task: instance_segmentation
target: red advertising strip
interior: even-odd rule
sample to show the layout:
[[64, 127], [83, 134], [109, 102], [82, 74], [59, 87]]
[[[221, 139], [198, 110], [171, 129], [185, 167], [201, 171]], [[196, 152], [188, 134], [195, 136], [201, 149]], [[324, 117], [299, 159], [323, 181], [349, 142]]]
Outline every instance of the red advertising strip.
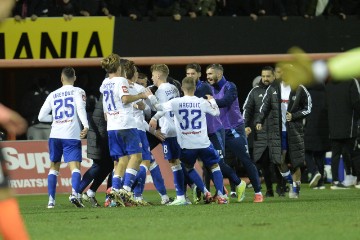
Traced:
[[[43, 194], [47, 193], [47, 176], [49, 171], [50, 163], [48, 145], [47, 141], [5, 141], [1, 143], [1, 151], [4, 156], [11, 179], [10, 184], [17, 194]], [[153, 154], [161, 170], [167, 189], [174, 189], [173, 180], [173, 176], [168, 162], [164, 160], [161, 146], [160, 145], [153, 150]], [[71, 193], [71, 173], [66, 163], [61, 163], [60, 173], [58, 177], [57, 193]], [[83, 175], [92, 164], [92, 160], [87, 158], [87, 149], [86, 140], [82, 140], [82, 152], [83, 160], [81, 166], [81, 172]], [[146, 181], [145, 190], [151, 190], [155, 189], [153, 185], [151, 176], [148, 171]], [[106, 180], [104, 182], [98, 191], [100, 192], [104, 192], [106, 187]]]

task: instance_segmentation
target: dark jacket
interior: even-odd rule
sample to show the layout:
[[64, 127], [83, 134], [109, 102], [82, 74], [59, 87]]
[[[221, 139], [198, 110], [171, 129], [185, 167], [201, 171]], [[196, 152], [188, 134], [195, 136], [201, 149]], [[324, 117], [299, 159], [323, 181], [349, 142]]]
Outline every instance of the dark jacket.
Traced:
[[266, 119], [264, 122], [263, 127], [261, 131], [255, 131], [256, 121], [260, 113], [260, 108], [262, 104], [262, 100], [268, 87], [260, 81], [258, 85], [253, 88], [249, 93], [245, 101], [243, 108], [243, 113], [245, 124], [245, 128], [250, 127], [252, 131], [251, 135], [253, 135], [253, 159], [255, 162], [259, 160], [265, 150], [268, 146], [269, 142], [268, 122]]
[[[286, 123], [288, 139], [289, 154], [291, 163], [293, 168], [299, 167], [304, 163], [305, 155], [303, 123], [303, 120], [311, 111], [312, 104], [310, 95], [304, 86], [300, 85], [296, 90], [290, 92], [288, 108], [287, 111], [292, 114], [292, 120]], [[270, 152], [272, 161], [276, 164], [282, 164], [281, 155], [281, 130], [282, 123], [281, 106], [281, 89], [279, 81], [275, 81], [267, 90], [264, 97], [259, 116], [255, 122], [264, 124], [264, 120], [268, 117], [270, 133]]]
[[338, 82], [333, 81], [328, 83], [326, 86], [326, 95], [328, 111], [329, 126], [330, 132], [330, 139], [339, 139], [356, 138], [356, 122], [359, 117], [360, 109], [360, 95], [358, 87], [359, 82], [355, 79], [350, 81]]
[[103, 107], [102, 100], [102, 96], [101, 94], [99, 101], [96, 102], [94, 110], [91, 117], [89, 119], [89, 130], [87, 134], [87, 157], [93, 159], [103, 159], [105, 160], [110, 159], [110, 156], [108, 143], [107, 124], [104, 117]]
[[328, 114], [326, 104], [326, 99], [325, 86], [322, 84], [318, 84], [308, 88], [312, 101], [312, 107], [311, 112], [306, 118], [306, 122], [304, 130], [305, 132], [305, 150], [312, 151], [329, 151], [330, 149], [329, 129], [328, 118]]

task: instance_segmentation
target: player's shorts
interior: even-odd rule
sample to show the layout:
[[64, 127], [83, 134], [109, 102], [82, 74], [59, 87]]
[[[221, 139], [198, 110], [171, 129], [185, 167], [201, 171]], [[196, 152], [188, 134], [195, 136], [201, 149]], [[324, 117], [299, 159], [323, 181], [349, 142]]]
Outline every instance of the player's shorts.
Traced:
[[182, 149], [181, 152], [181, 161], [187, 165], [194, 166], [195, 162], [196, 162], [197, 158], [200, 158], [203, 162], [205, 166], [211, 166], [219, 162], [220, 158], [217, 149], [216, 151], [211, 143], [210, 146], [206, 148], [198, 149]]
[[147, 137], [146, 132], [141, 130], [138, 130], [138, 133], [141, 140], [142, 146], [142, 159], [145, 160], [151, 160], [151, 155], [149, 143]]
[[113, 160], [117, 160], [122, 157], [134, 154], [141, 153], [142, 151], [142, 146], [138, 131], [136, 128], [130, 128], [132, 129], [112, 130], [108, 131], [108, 136], [110, 155], [111, 156]]
[[5, 163], [5, 160], [1, 152], [0, 153], [0, 188], [8, 188], [9, 186], [9, 179], [8, 174]]
[[164, 159], [167, 160], [179, 159], [180, 157], [181, 149], [177, 141], [177, 138], [175, 137], [168, 137], [170, 138], [166, 138], [164, 142], [162, 142], [163, 147]]
[[288, 150], [288, 142], [287, 135], [287, 131], [282, 131], [281, 144], [281, 149], [284, 150]]
[[48, 145], [49, 146], [50, 160], [52, 162], [61, 162], [61, 160], [62, 156], [63, 156], [66, 163], [74, 161], [82, 162], [82, 149], [81, 142], [80, 140], [72, 139], [49, 138]]

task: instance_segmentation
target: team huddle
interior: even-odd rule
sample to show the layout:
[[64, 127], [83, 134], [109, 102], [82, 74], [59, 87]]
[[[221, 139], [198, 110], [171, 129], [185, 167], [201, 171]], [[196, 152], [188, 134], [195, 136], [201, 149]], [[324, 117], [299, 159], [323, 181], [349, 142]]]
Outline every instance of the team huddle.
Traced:
[[[193, 202], [198, 203], [202, 198], [205, 203], [229, 204], [228, 191], [223, 184], [223, 179], [227, 177], [235, 187], [235, 193], [238, 202], [244, 201], [246, 184], [224, 160], [225, 145], [241, 163], [246, 171], [254, 190], [254, 203], [263, 203], [259, 173], [249, 154], [247, 138], [250, 128], [245, 129], [246, 125], [239, 106], [236, 85], [226, 80], [223, 74], [223, 67], [219, 64], [211, 64], [206, 68], [207, 82], [201, 81], [201, 66], [195, 63], [186, 65], [186, 77], [182, 80], [181, 89], [168, 81], [169, 77], [169, 68], [164, 64], [155, 64], [151, 66], [153, 86], [145, 87], [136, 82], [138, 75], [137, 68], [132, 61], [120, 58], [117, 54], [112, 54], [102, 60], [101, 64], [107, 74], [100, 88], [101, 96], [100, 107], [104, 115], [107, 139], [107, 151], [113, 162], [111, 169], [101, 178], [100, 183], [109, 175], [106, 206], [126, 206], [149, 205], [142, 197], [146, 176], [146, 171], [150, 170], [155, 186], [161, 197], [161, 205], [186, 205], [191, 203], [186, 194], [188, 185], [192, 192], [199, 192]], [[92, 125], [86, 114], [86, 96], [84, 90], [73, 86], [76, 79], [74, 68], [67, 67], [62, 70], [61, 79], [63, 86], [49, 95], [39, 113], [39, 120], [52, 122], [52, 128], [49, 140], [49, 148], [51, 165], [48, 177], [48, 208], [54, 208], [57, 180], [62, 155], [69, 165], [71, 173], [72, 192], [68, 200], [77, 207], [84, 207], [83, 200], [90, 201], [93, 207], [100, 207], [95, 198], [96, 187], [83, 194], [84, 189], [97, 177], [89, 178], [87, 172], [82, 178], [80, 173], [81, 153], [81, 138], [85, 138]], [[150, 151], [161, 142], [165, 160], [169, 162], [172, 171], [176, 193], [176, 199], [168, 198], [159, 167], [158, 167]], [[292, 199], [299, 196], [300, 184], [299, 179], [293, 179], [283, 157], [278, 155], [275, 162], [284, 178], [290, 185]], [[311, 99], [306, 98], [307, 102], [301, 103], [301, 95], [308, 96], [305, 87], [296, 92], [299, 99], [295, 104], [302, 115], [296, 115], [297, 120], [304, 117], [311, 111]], [[215, 194], [211, 194], [194, 166], [197, 160], [201, 161], [204, 171], [208, 172], [216, 190]], [[257, 119], [256, 131], [261, 131], [263, 123], [271, 108], [271, 99], [269, 98], [264, 110]], [[291, 121], [292, 114], [284, 116], [285, 121]], [[290, 86], [285, 92], [290, 98]], [[306, 111], [300, 108], [304, 105], [308, 105]]]

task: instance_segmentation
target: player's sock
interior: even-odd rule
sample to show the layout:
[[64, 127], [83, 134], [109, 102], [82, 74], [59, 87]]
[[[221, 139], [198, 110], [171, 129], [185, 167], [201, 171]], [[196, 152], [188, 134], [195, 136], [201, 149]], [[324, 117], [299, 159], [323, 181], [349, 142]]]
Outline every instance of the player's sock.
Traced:
[[188, 174], [191, 179], [195, 184], [201, 191], [202, 192], [204, 193], [208, 191], [205, 186], [201, 178], [197, 172], [194, 168], [193, 168], [188, 171]]
[[127, 168], [125, 172], [124, 178], [124, 182], [123, 187], [126, 191], [131, 191], [131, 186], [133, 185], [138, 171], [134, 169], [130, 168]]
[[72, 172], [71, 178], [72, 190], [73, 195], [77, 196], [77, 195], [79, 192], [79, 186], [81, 179], [81, 174], [79, 169], [74, 169]]
[[290, 184], [291, 184], [292, 187], [293, 182], [293, 180], [292, 176], [290, 172], [290, 170], [284, 173], [281, 172], [281, 174], [286, 181]]
[[223, 177], [222, 173], [221, 172], [219, 165], [218, 167], [212, 168], [211, 171], [212, 171], [214, 184], [217, 191], [218, 195], [221, 195], [220, 196], [224, 194]]
[[137, 179], [137, 183], [134, 189], [134, 193], [135, 197], [140, 197], [142, 194], [144, 189], [146, 177], [146, 173], [148, 169], [147, 168], [146, 166], [141, 164], [138, 172], [136, 177]]
[[160, 195], [166, 195], [167, 193], [163, 178], [161, 173], [160, 168], [156, 162], [155, 162], [151, 164], [149, 169], [152, 177], [155, 188], [156, 188]]
[[59, 172], [55, 170], [50, 170], [48, 176], [48, 187], [49, 203], [54, 203], [55, 201], [56, 188], [57, 182], [57, 177], [59, 174]]
[[180, 164], [176, 164], [178, 165], [171, 166], [172, 172], [173, 170], [174, 179], [174, 183], [176, 191], [177, 196], [184, 196], [184, 176], [181, 165]]
[[116, 190], [117, 190], [121, 189], [122, 185], [122, 178], [118, 175], [114, 174], [112, 180], [112, 188]]
[[18, 204], [15, 198], [11, 198], [6, 200], [0, 201], [0, 231], [2, 234], [3, 239], [18, 239], [25, 240], [29, 239], [29, 237], [27, 231], [26, 231], [24, 223], [21, 217]]

